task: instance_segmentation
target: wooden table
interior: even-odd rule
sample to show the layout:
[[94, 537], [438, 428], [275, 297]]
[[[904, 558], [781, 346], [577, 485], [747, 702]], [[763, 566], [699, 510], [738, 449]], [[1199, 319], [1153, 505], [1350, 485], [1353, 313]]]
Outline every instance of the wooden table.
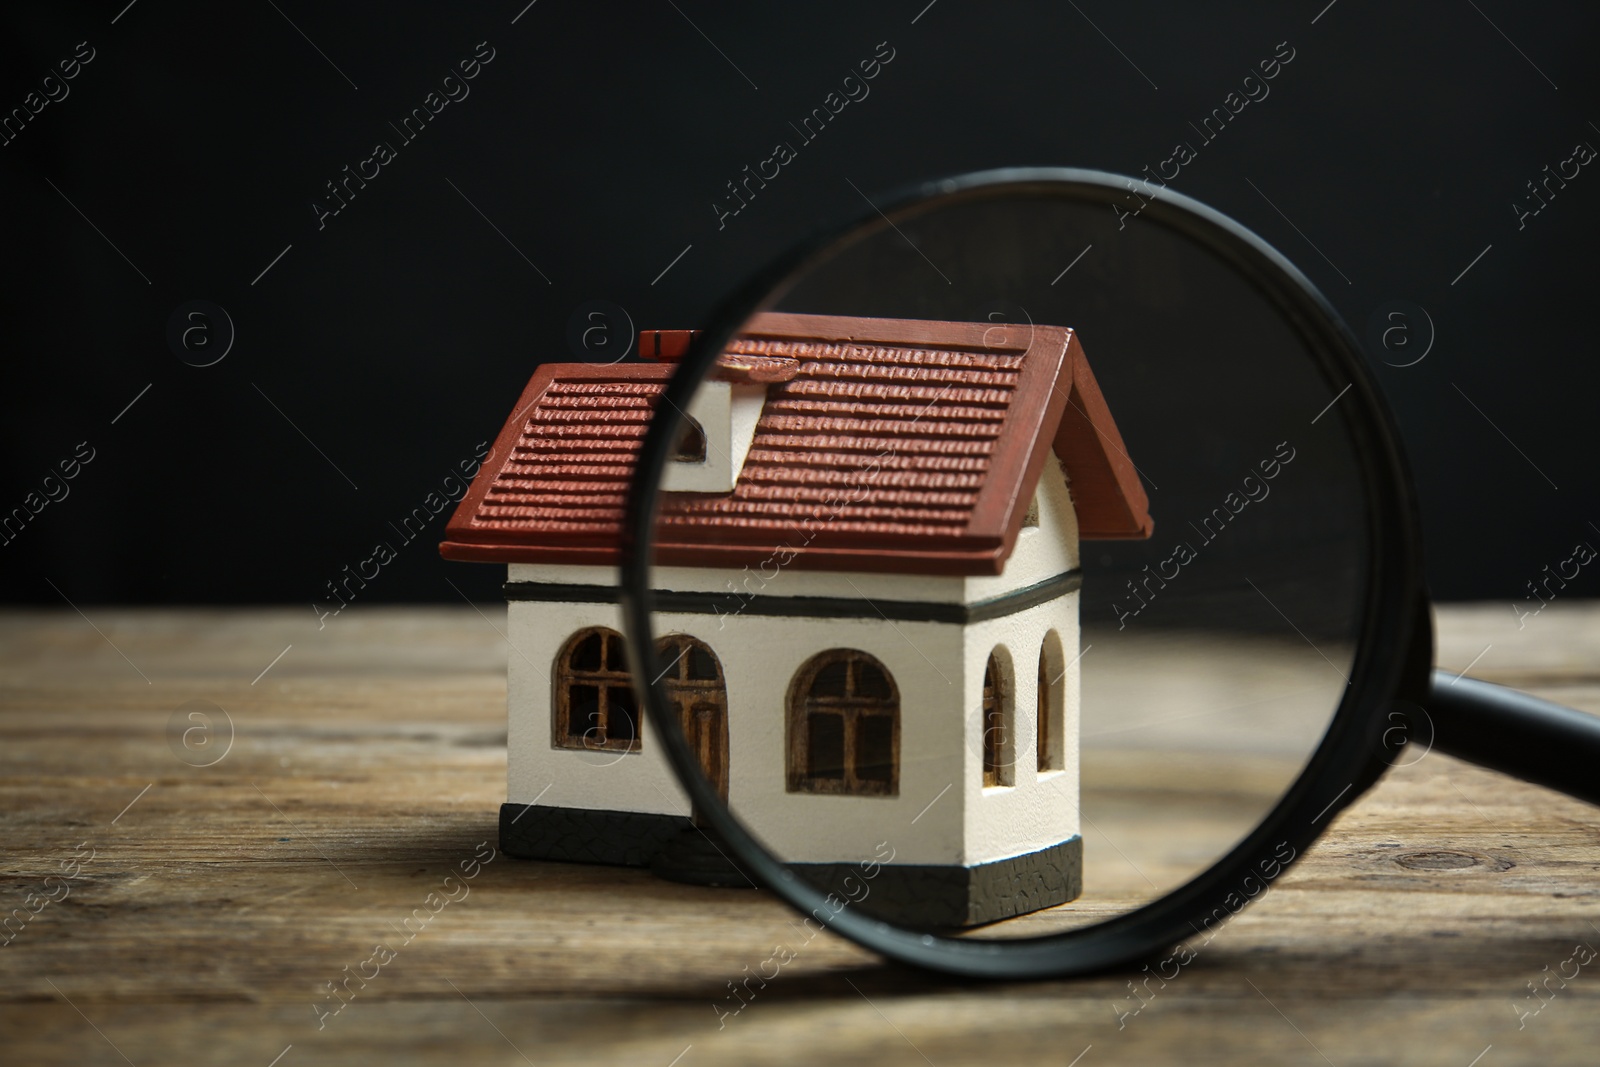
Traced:
[[[1262, 901], [1239, 916], [1137, 1015], [1127, 1015], [1130, 973], [1038, 984], [965, 985], [886, 965], [829, 935], [816, 938], [741, 1013], [718, 1024], [728, 982], [766, 958], [791, 916], [765, 893], [680, 887], [637, 872], [491, 858], [505, 765], [503, 612], [485, 609], [350, 609], [319, 632], [309, 611], [62, 611], [0, 615], [0, 903], [31, 916], [0, 952], [0, 1062], [7, 1064], [564, 1064], [1012, 1064], [1201, 1063], [1497, 1065], [1600, 1063], [1600, 959], [1564, 983], [1552, 977], [1582, 941], [1600, 948], [1600, 810], [1433, 754], [1388, 775]], [[1439, 662], [1497, 680], [1600, 713], [1600, 607], [1555, 603], [1519, 631], [1509, 604], [1441, 610]], [[336, 1015], [326, 985], [357, 972], [370, 976]], [[233, 744], [214, 766], [192, 766], [207, 740], [221, 753], [231, 721]], [[1533, 1000], [1527, 983], [1544, 980], [1552, 992]]]

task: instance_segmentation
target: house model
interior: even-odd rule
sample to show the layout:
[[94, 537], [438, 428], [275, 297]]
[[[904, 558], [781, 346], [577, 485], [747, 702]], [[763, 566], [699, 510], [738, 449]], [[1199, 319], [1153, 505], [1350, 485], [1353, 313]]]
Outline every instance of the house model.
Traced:
[[[1148, 538], [1147, 499], [1075, 334], [1061, 327], [761, 313], [728, 346], [694, 400], [663, 484], [653, 578], [667, 689], [710, 782], [772, 851], [823, 885], [855, 885], [860, 908], [931, 926], [967, 926], [1062, 903], [1081, 892], [1078, 780], [1080, 538]], [[546, 364], [537, 370], [447, 527], [444, 557], [508, 566], [508, 800], [500, 812], [500, 848], [515, 857], [646, 866], [694, 829], [688, 802], [634, 697], [618, 621], [618, 537], [639, 445], [688, 332], [643, 333], [640, 353], [655, 362], [622, 365]]]

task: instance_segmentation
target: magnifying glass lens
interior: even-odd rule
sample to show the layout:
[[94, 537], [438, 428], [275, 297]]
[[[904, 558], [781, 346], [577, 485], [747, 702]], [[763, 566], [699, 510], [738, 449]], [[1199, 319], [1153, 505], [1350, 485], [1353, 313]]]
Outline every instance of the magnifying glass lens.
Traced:
[[[650, 556], [660, 686], [709, 792], [796, 876], [826, 890], [837, 905], [902, 926], [1006, 938], [1081, 928], [1137, 909], [1209, 868], [1262, 821], [1302, 769], [1346, 693], [1367, 590], [1369, 518], [1361, 467], [1340, 403], [1345, 386], [1250, 278], [1177, 228], [1142, 217], [1137, 205], [1023, 189], [925, 202], [849, 233], [778, 285], [669, 414], [678, 424], [661, 476]], [[563, 778], [543, 803], [679, 819], [650, 857], [659, 873], [708, 886], [747, 886], [743, 871], [674, 779], [652, 725], [592, 679], [592, 641], [608, 625], [600, 608], [551, 635], [558, 705], [551, 765], [585, 758], [562, 739], [625, 737], [627, 755]], [[686, 332], [644, 330], [640, 350], [652, 363], [612, 366], [590, 381], [595, 409], [635, 412], [566, 438], [539, 461], [570, 470], [636, 449], [640, 419], [663, 407], [662, 387], [692, 339]]]

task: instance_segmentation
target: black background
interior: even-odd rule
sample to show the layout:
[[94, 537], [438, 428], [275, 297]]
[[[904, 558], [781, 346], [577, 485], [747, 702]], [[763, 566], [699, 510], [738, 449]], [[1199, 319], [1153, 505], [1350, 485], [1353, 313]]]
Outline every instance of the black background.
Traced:
[[[1325, 2], [1244, 5], [907, 3], [881, 6], [537, 3], [360, 6], [337, 9], [290, 0], [227, 6], [120, 0], [9, 15], [0, 50], [0, 109], [9, 114], [83, 40], [96, 56], [0, 153], [6, 271], [0, 513], [9, 513], [85, 440], [96, 458], [0, 551], [6, 599], [27, 602], [311, 602], [493, 435], [538, 362], [569, 359], [567, 323], [583, 302], [613, 300], [642, 328], [698, 326], [720, 295], [788, 244], [861, 211], [867, 195], [954, 172], [1010, 165], [1071, 165], [1136, 174], [1159, 161], [1284, 41], [1296, 58], [1172, 184], [1263, 234], [1322, 287], [1358, 333], [1391, 300], [1421, 305], [1437, 332], [1427, 359], [1403, 369], [1372, 362], [1400, 423], [1417, 476], [1436, 596], [1513, 600], [1583, 539], [1597, 545], [1593, 267], [1600, 173], [1588, 166], [1520, 229], [1512, 201], [1581, 142], [1600, 146], [1595, 9], [1573, 4]], [[712, 203], [885, 40], [895, 59], [752, 203], [720, 228]], [[361, 593], [367, 601], [453, 600], [494, 596], [503, 570], [440, 561], [443, 514]], [[210, 368], [187, 366], [166, 344], [168, 316], [191, 299], [223, 305], [238, 330], [231, 352]], [[495, 57], [410, 145], [391, 129], [482, 41]], [[320, 230], [311, 202], [383, 140], [398, 156]], [[1591, 567], [1563, 595], [1600, 590]]]

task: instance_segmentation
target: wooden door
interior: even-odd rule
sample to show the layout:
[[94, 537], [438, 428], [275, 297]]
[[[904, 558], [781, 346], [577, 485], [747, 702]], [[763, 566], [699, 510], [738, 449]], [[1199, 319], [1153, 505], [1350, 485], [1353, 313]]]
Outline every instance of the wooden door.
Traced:
[[715, 788], [720, 799], [725, 802], [728, 796], [727, 747], [727, 722], [725, 706], [721, 703], [706, 701], [694, 701], [686, 706], [680, 705], [684, 733], [704, 772]]
[[728, 797], [728, 720], [725, 681], [720, 663], [707, 645], [686, 635], [670, 635], [661, 639], [659, 654], [669, 662], [663, 682], [669, 700], [675, 705], [684, 736], [719, 798], [725, 802]]

